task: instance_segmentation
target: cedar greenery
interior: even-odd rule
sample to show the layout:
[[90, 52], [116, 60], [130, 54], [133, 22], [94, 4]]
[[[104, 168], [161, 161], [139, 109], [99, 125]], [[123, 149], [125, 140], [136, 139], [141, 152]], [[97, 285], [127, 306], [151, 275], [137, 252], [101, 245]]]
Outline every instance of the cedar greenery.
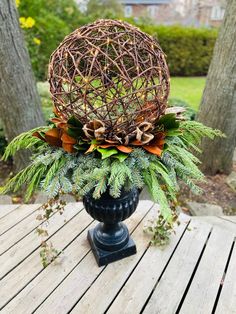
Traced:
[[[197, 165], [201, 162], [192, 154], [193, 150], [200, 152], [197, 146], [200, 142], [202, 137], [212, 138], [223, 135], [220, 131], [212, 129], [194, 121], [177, 121], [174, 114], [166, 114], [156, 123], [156, 128], [166, 133], [164, 148], [161, 157], [151, 154], [141, 147], [135, 148], [128, 154], [122, 153], [113, 148], [102, 149], [97, 147], [91, 154], [84, 154], [84, 149], [80, 150], [80, 146], [76, 144], [78, 151], [72, 154], [67, 152], [61, 147], [54, 147], [43, 140], [43, 134], [54, 126], [41, 127], [26, 132], [20, 135], [9, 144], [2, 159], [7, 159], [21, 149], [30, 149], [33, 153], [30, 165], [17, 174], [7, 182], [5, 186], [0, 188], [0, 194], [11, 192], [17, 192], [22, 186], [26, 186], [25, 200], [28, 201], [36, 190], [40, 189], [46, 192], [50, 198], [43, 206], [45, 213], [40, 219], [43, 224], [36, 230], [42, 238], [40, 257], [44, 268], [60, 254], [51, 244], [45, 241], [48, 235], [47, 230], [43, 226], [51, 216], [57, 212], [62, 213], [65, 204], [59, 200], [59, 196], [68, 193], [78, 197], [82, 197], [92, 190], [94, 199], [99, 199], [108, 188], [111, 196], [115, 198], [120, 196], [122, 189], [129, 190], [133, 188], [141, 189], [146, 185], [153, 200], [160, 205], [160, 213], [155, 223], [144, 230], [153, 236], [150, 244], [164, 245], [168, 243], [173, 225], [177, 218], [177, 214], [175, 208], [178, 189], [178, 179], [184, 181], [196, 194], [201, 192], [196, 183], [205, 179]], [[41, 136], [37, 137], [33, 136], [36, 132]]]
[[33, 147], [38, 144], [41, 145], [45, 144], [42, 141], [36, 137], [31, 136], [36, 132], [45, 131], [47, 131], [50, 127], [44, 126], [46, 127], [38, 127], [20, 134], [12, 140], [10, 144], [7, 147], [2, 158], [4, 160], [6, 160], [11, 156], [15, 155], [16, 152], [22, 149], [29, 149]]
[[146, 185], [154, 201], [160, 203], [160, 212], [164, 220], [170, 223], [172, 219], [171, 205], [176, 202], [176, 194], [178, 190], [178, 186], [177, 177], [182, 180], [196, 193], [200, 192], [199, 186], [198, 188], [195, 182], [204, 180], [204, 176], [198, 168], [199, 160], [188, 149], [200, 150], [196, 145], [199, 144], [202, 137], [214, 138], [216, 136], [223, 136], [221, 132], [205, 126], [198, 122], [192, 121], [182, 121], [178, 129], [169, 131], [165, 140], [165, 147], [161, 158], [151, 154], [140, 148], [136, 148], [124, 159], [114, 158], [114, 156], [110, 156], [104, 159], [98, 158], [97, 151], [87, 155], [82, 153], [70, 154], [66, 152], [61, 148], [54, 148], [36, 137], [32, 137], [33, 132], [48, 129], [49, 127], [35, 129], [22, 134], [12, 141], [7, 148], [4, 157], [5, 161], [10, 155], [14, 155], [18, 150], [23, 148], [30, 149], [38, 148], [34, 154], [30, 165], [8, 181], [4, 187], [0, 188], [0, 193], [17, 192], [22, 185], [26, 184], [27, 188], [25, 197], [27, 202], [34, 192], [40, 188], [48, 193], [49, 197], [55, 197], [60, 194], [69, 193], [82, 197], [93, 189], [93, 196], [96, 200], [109, 188], [110, 195], [116, 198], [120, 196], [122, 188], [129, 190], [135, 187], [141, 189]]

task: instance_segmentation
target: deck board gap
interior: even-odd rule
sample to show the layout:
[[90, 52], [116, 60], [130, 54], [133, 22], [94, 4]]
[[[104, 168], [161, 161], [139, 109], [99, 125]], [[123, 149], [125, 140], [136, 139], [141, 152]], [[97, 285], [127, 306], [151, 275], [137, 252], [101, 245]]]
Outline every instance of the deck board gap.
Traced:
[[154, 286], [149, 296], [143, 306], [140, 312], [140, 314], [143, 313], [143, 312], [145, 309], [155, 290], [164, 273], [168, 266], [172, 258], [173, 257], [176, 250], [183, 237], [185, 233], [186, 232], [188, 231], [188, 227], [191, 221], [191, 218], [186, 225], [186, 226], [176, 245], [167, 262]]
[[[90, 288], [102, 274], [107, 267], [107, 265], [104, 266], [100, 268], [102, 268], [100, 272], [94, 279], [88, 287], [83, 293], [77, 301], [76, 301], [68, 312], [68, 314], [71, 313], [76, 306], [84, 296]], [[91, 250], [88, 252], [89, 253]]]
[[[33, 253], [40, 247], [40, 244], [37, 246], [28, 254], [8, 271], [3, 275], [0, 279], [1, 280], [5, 277], [13, 270], [17, 267], [24, 261]], [[81, 210], [69, 219], [58, 229], [48, 237], [46, 241], [50, 240], [52, 236], [58, 232], [60, 230], [68, 223], [78, 215], [83, 209], [81, 209]]]
[[213, 307], [212, 312], [211, 314], [214, 314], [216, 310], [218, 302], [220, 298], [221, 292], [224, 284], [224, 280], [227, 272], [230, 261], [233, 251], [233, 250], [235, 246], [235, 238], [234, 240], [231, 247], [229, 254], [224, 271], [222, 278], [217, 294], [215, 302]]
[[[91, 251], [91, 249], [89, 249], [78, 262], [71, 270], [63, 279], [50, 293], [32, 312], [32, 314], [36, 312], [42, 305], [61, 284], [74, 270], [86, 257]], [[73, 309], [76, 304], [75, 304], [71, 310], [70, 311]], [[101, 272], [98, 276], [101, 276], [99, 275], [103, 272]], [[91, 224], [90, 222], [89, 226]], [[96, 280], [95, 278], [94, 282]], [[85, 294], [87, 291], [86, 289], [86, 291]]]
[[[0, 219], [4, 218], [15, 210], [19, 208], [20, 206], [20, 204], [15, 204], [5, 205], [1, 205], [0, 203]], [[8, 210], [7, 211], [5, 210], [4, 209], [8, 208], [9, 205], [9, 208], [12, 208]], [[2, 209], [5, 213], [3, 215], [2, 211]]]
[[231, 216], [229, 216], [229, 218], [225, 218], [228, 216], [216, 216], [219, 218], [225, 221], [229, 222], [234, 225], [236, 225], [236, 222], [235, 222], [230, 219]]
[[[43, 268], [33, 277], [13, 296], [1, 307], [0, 306], [0, 311], [9, 303], [23, 290], [40, 274], [44, 271], [45, 268]], [[76, 237], [75, 237], [58, 253], [57, 257], [61, 257], [60, 256], [66, 248], [80, 236], [94, 221], [93, 219], [90, 223], [77, 234]], [[58, 286], [50, 293], [47, 298], [45, 298], [42, 302], [32, 313], [34, 313], [41, 305], [53, 292]], [[90, 251], [88, 251], [73, 269], [82, 261], [89, 252]], [[51, 264], [54, 263], [52, 262], [54, 261], [50, 262], [46, 268]], [[76, 215], [69, 220], [71, 220], [80, 213], [76, 213], [78, 214]]]
[[[19, 223], [26, 219], [27, 218], [32, 215], [41, 208], [41, 205], [38, 206], [40, 207], [38, 207], [27, 215], [25, 216], [14, 224], [12, 225], [1, 233], [0, 232], [0, 236], [1, 236], [10, 230], [14, 227]], [[20, 208], [21, 207], [18, 207], [11, 212], [11, 213], [16, 210]], [[3, 218], [7, 217], [5, 216], [3, 217], [1, 218]]]
[[108, 306], [105, 312], [103, 313], [106, 314], [116, 298], [122, 290], [125, 285], [134, 272], [140, 262], [148, 250], [150, 246], [150, 244], [149, 244], [145, 251], [143, 253], [140, 258], [137, 262], [137, 263], [127, 278], [124, 282], [123, 284], [117, 293], [115, 294], [113, 299]]
[[[32, 229], [27, 233], [25, 234], [8, 247], [5, 251], [3, 251], [0, 255], [1, 257], [4, 254], [10, 249], [16, 245], [22, 240], [26, 237], [31, 233], [35, 231], [38, 228], [43, 225], [46, 221], [44, 221], [40, 223]], [[54, 213], [49, 217], [53, 217], [56, 213]], [[18, 226], [16, 225], [11, 227], [11, 228], [16, 227], [14, 226]], [[36, 209], [39, 210], [39, 209], [40, 208]], [[21, 222], [17, 223], [18, 224]]]
[[213, 230], [213, 227], [212, 227], [209, 233], [204, 246], [198, 259], [195, 267], [194, 268], [193, 272], [190, 278], [187, 286], [184, 292], [178, 307], [175, 313], [176, 314], [178, 314], [180, 312], [182, 305], [190, 287], [194, 277], [199, 265], [203, 255], [206, 249], [208, 242]]

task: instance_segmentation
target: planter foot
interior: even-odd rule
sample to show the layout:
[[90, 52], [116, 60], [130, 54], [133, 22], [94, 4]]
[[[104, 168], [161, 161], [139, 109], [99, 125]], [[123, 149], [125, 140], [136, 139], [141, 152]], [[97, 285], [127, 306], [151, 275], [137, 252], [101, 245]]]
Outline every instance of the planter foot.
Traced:
[[88, 231], [88, 236], [87, 236], [92, 249], [94, 255], [97, 262], [98, 266], [103, 266], [113, 262], [135, 254], [136, 254], [137, 250], [136, 251], [136, 246], [132, 238], [130, 236], [128, 242], [125, 246], [118, 250], [114, 251], [107, 251], [103, 250], [96, 246], [94, 242], [94, 229]]

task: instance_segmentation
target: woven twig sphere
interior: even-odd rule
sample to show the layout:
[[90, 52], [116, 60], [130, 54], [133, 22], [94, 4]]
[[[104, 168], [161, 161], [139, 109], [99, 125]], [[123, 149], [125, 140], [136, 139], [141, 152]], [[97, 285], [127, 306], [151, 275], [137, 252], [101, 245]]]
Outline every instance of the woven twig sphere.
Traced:
[[164, 55], [157, 41], [137, 28], [125, 22], [110, 20], [98, 20], [97, 22], [81, 27], [66, 37], [56, 50], [52, 54], [49, 66], [49, 75], [50, 89], [55, 107], [61, 117], [68, 118], [73, 115], [84, 124], [95, 119], [102, 121], [105, 125], [110, 137], [121, 130], [129, 134], [142, 121], [152, 122], [164, 113], [169, 92], [169, 74]]

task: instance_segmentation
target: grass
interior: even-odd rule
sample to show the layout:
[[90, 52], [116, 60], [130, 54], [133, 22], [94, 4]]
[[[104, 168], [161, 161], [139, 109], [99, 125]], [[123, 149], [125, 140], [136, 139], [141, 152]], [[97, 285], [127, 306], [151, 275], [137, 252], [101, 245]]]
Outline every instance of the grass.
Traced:
[[[170, 98], [183, 101], [187, 103], [192, 108], [197, 111], [201, 100], [202, 94], [204, 88], [206, 77], [173, 77], [171, 80], [171, 89]], [[52, 103], [50, 99], [49, 86], [47, 82], [39, 82], [37, 84], [39, 93], [42, 101], [43, 111], [46, 118], [48, 118], [52, 112]]]
[[172, 77], [171, 80], [171, 90], [170, 97], [182, 100], [188, 103], [193, 109], [198, 110], [199, 105], [201, 100], [202, 94], [205, 84], [206, 78], [204, 77]]

